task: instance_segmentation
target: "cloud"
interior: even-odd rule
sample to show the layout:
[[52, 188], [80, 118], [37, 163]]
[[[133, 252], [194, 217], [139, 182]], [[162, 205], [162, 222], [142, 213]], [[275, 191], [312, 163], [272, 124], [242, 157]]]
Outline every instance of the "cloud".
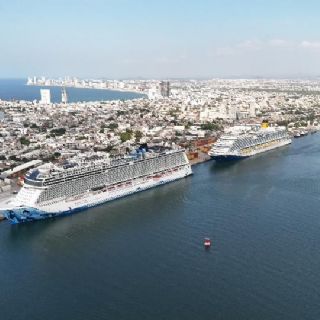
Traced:
[[229, 56], [235, 54], [236, 52], [235, 48], [229, 47], [219, 47], [214, 50], [214, 55], [219, 56]]
[[220, 47], [214, 49], [214, 56], [228, 56], [241, 54], [245, 53], [254, 52], [265, 50], [284, 50], [282, 49], [291, 50], [307, 49], [312, 50], [320, 50], [320, 41], [309, 41], [305, 40], [301, 41], [293, 41], [274, 38], [276, 39], [265, 40], [261, 40], [257, 39], [253, 40], [251, 39], [245, 40], [230, 46]]
[[262, 44], [263, 45], [262, 41], [258, 40], [246, 40], [242, 42], [241, 42], [236, 45], [236, 47], [241, 48], [248, 50], [257, 50], [261, 49]]
[[267, 44], [268, 46], [273, 47], [289, 47], [293, 45], [293, 43], [289, 41], [281, 39], [272, 39], [267, 42]]
[[213, 50], [213, 54], [209, 54], [209, 56], [219, 56], [219, 57], [236, 55], [250, 51], [256, 51], [260, 50], [263, 46], [263, 43], [259, 40], [252, 40], [248, 39], [250, 40], [245, 40], [231, 46], [220, 47], [216, 48]]
[[320, 49], [320, 41], [309, 41], [305, 40], [300, 43], [300, 47], [310, 49]]

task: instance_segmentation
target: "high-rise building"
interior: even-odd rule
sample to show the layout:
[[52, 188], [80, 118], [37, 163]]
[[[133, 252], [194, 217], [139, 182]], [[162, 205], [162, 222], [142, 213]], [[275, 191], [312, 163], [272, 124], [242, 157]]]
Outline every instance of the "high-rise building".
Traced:
[[66, 89], [65, 87], [62, 88], [61, 97], [61, 102], [65, 104], [68, 102], [68, 98], [67, 94]]
[[160, 93], [162, 97], [169, 97], [170, 95], [170, 82], [168, 81], [161, 81], [159, 85], [160, 89]]
[[33, 81], [34, 80], [30, 77], [28, 77], [27, 81], [27, 85], [31, 85], [34, 84]]
[[51, 102], [51, 98], [50, 89], [40, 89], [41, 98], [40, 103], [43, 104], [50, 104]]

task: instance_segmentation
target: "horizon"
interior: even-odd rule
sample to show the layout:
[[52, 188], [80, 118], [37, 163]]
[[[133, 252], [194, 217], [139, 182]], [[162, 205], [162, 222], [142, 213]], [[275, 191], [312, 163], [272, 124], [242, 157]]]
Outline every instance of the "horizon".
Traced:
[[[320, 75], [313, 75], [285, 76], [242, 76], [240, 75], [220, 77], [170, 77], [166, 78], [156, 77], [151, 78], [141, 77], [128, 77], [126, 78], [122, 77], [116, 78], [96, 77], [88, 76], [90, 77], [69, 76], [71, 75], [63, 76], [57, 76], [53, 77], [42, 75], [36, 75], [37, 78], [45, 77], [47, 79], [56, 79], [75, 78], [83, 80], [98, 80], [113, 81], [111, 80], [124, 81], [136, 80], [139, 81], [165, 81], [163, 80], [172, 81], [199, 81], [222, 80], [283, 80], [295, 80], [299, 81], [308, 80], [320, 80]], [[26, 80], [30, 77], [32, 77], [35, 75], [29, 76], [5, 77], [0, 76], [0, 80]]]

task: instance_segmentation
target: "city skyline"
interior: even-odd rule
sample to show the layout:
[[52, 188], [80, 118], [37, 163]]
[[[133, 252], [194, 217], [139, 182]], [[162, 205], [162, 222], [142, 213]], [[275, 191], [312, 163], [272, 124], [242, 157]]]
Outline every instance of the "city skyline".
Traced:
[[139, 1], [68, 1], [68, 3], [59, 0], [55, 1], [25, 3], [21, 1], [0, 2], [2, 17], [0, 24], [3, 31], [1, 47], [2, 57], [0, 64], [1, 69], [0, 78], [25, 77], [29, 75], [43, 75], [51, 77], [67, 76], [109, 78], [161, 78], [266, 77], [316, 77], [320, 75], [320, 63], [318, 57], [320, 50], [320, 38], [317, 33], [319, 26], [317, 15], [320, 4], [313, 0], [305, 2], [285, 0], [281, 2], [256, 0], [239, 2], [227, 1], [222, 2], [216, 1], [189, 2], [177, 1], [173, 3], [166, 0], [154, 3]]

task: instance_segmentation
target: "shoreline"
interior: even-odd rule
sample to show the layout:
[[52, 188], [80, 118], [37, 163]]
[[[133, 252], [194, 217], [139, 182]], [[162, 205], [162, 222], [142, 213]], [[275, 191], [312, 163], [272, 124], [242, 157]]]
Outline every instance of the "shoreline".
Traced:
[[124, 92], [138, 94], [143, 95], [147, 97], [147, 94], [145, 93], [139, 92], [139, 91], [114, 88], [100, 88], [81, 86], [77, 86], [65, 85], [67, 86], [61, 85], [55, 85], [53, 84], [49, 85], [31, 84], [27, 84], [27, 83], [24, 85], [29, 86], [40, 87], [44, 87], [48, 88], [50, 87], [69, 88], [81, 89], [98, 90], [112, 91], [119, 92]]

